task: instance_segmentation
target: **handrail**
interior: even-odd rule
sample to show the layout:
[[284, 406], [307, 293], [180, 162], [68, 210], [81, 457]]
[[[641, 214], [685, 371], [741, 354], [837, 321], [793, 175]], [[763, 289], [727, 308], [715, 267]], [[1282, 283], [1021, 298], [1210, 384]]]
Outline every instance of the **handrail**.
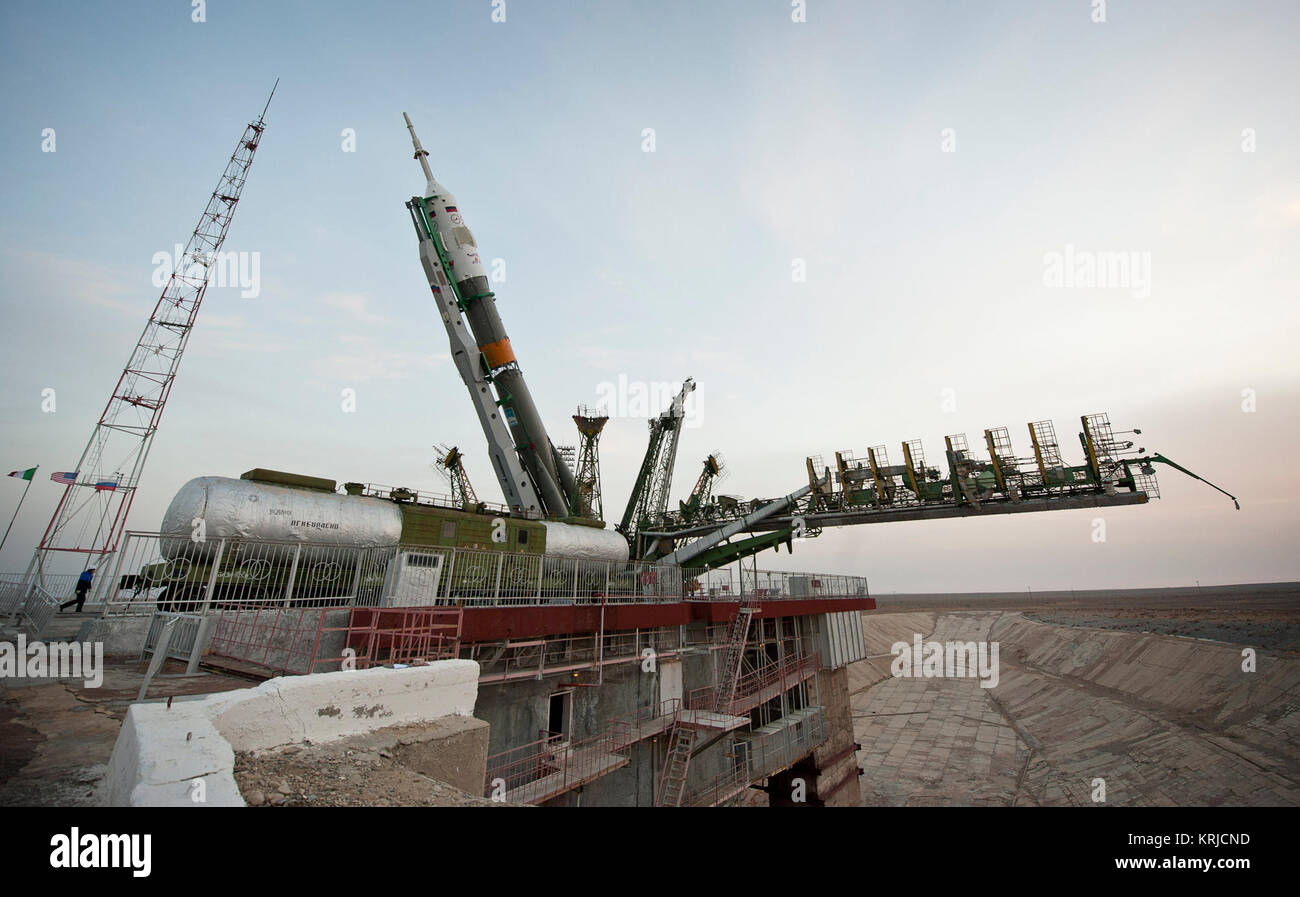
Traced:
[[59, 607], [59, 602], [42, 587], [37, 584], [33, 584], [24, 604], [22, 613], [26, 620], [26, 625], [29, 632], [33, 637], [40, 637], [44, 630]]
[[583, 740], [565, 743], [561, 734], [540, 731], [538, 740], [497, 753], [487, 758], [486, 793], [492, 795], [495, 781], [504, 782], [507, 794], [542, 778], [554, 775], [561, 776], [546, 792], [550, 796], [576, 786], [601, 769], [602, 758], [619, 753], [654, 733], [645, 731], [648, 723], [665, 720], [664, 724], [656, 726], [655, 732], [668, 731], [680, 721], [681, 699], [672, 698], [641, 708], [635, 713], [608, 721], [598, 733]]
[[[770, 686], [787, 682], [792, 687], [810, 676], [820, 668], [820, 657], [817, 652], [800, 657], [789, 658], [746, 674], [738, 679], [733, 699], [719, 711], [734, 715], [753, 706], [746, 703]], [[713, 706], [716, 687], [711, 685], [692, 690], [688, 695], [688, 705], [693, 709], [707, 709]]]

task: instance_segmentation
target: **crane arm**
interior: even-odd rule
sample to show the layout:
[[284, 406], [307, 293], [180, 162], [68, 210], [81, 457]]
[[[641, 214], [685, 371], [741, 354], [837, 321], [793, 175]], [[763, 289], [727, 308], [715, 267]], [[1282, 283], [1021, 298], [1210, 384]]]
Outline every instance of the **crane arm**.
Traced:
[[1162, 455], [1158, 453], [1151, 456], [1134, 459], [1128, 463], [1140, 462], [1148, 464], [1154, 462], [1166, 464], [1182, 472], [1195, 479], [1205, 483], [1226, 496], [1232, 500], [1236, 509], [1240, 511], [1240, 503], [1236, 497], [1209, 481]]

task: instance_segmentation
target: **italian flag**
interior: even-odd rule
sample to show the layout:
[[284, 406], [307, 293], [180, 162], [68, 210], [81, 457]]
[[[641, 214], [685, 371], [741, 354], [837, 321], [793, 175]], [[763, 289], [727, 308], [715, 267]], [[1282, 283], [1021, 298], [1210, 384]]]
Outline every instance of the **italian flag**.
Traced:
[[12, 471], [7, 475], [11, 477], [18, 477], [24, 480], [31, 481], [37, 469], [38, 468], [34, 467], [29, 469], [17, 471]]

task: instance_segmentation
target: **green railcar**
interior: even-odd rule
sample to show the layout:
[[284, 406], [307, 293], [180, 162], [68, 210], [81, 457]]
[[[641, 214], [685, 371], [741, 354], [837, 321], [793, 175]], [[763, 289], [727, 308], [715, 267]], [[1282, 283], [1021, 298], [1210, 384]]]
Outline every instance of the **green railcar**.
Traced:
[[[309, 516], [290, 509], [295, 502], [325, 507], [340, 519], [355, 511], [383, 521], [381, 543], [375, 546], [377, 530], [367, 533], [369, 544], [349, 544], [346, 524], [321, 524], [320, 520], [291, 520], [315, 527], [333, 538], [332, 544], [274, 538], [219, 538], [210, 535], [198, 542], [181, 535], [162, 535], [158, 550], [164, 559], [143, 565], [131, 579], [137, 593], [147, 591], [164, 610], [191, 611], [201, 607], [228, 604], [295, 607], [351, 603], [417, 603], [435, 595], [440, 601], [490, 597], [589, 597], [615, 590], [635, 595], [640, 584], [638, 567], [547, 555], [548, 524], [514, 515], [508, 509], [483, 503], [465, 507], [413, 490], [347, 482], [341, 495], [333, 481], [257, 468], [237, 480], [201, 477], [187, 486], [203, 491], [203, 513], [216, 513], [213, 532], [229, 532], [237, 520], [245, 533], [250, 530], [246, 508], [260, 508], [258, 535], [294, 530], [286, 520]], [[552, 522], [568, 532], [604, 528], [588, 518]], [[191, 505], [182, 505], [178, 519], [188, 521]]]

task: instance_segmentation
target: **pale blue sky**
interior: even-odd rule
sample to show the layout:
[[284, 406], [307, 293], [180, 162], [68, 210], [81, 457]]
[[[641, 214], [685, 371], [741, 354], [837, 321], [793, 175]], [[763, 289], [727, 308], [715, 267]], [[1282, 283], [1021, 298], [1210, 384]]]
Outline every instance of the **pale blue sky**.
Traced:
[[[508, 0], [505, 24], [492, 23], [490, 0], [431, 3], [209, 3], [204, 23], [191, 23], [189, 2], [40, 5], [2, 11], [1, 233], [4, 469], [43, 466], [0, 565], [21, 570], [59, 495], [46, 472], [71, 469], [155, 299], [152, 256], [186, 239], [242, 128], [282, 79], [226, 249], [261, 253], [261, 296], [210, 289], [146, 473], [130, 526], [154, 530], [173, 492], [193, 475], [235, 475], [255, 466], [437, 489], [429, 445], [459, 443], [480, 494], [496, 496], [479, 430], [429, 301], [404, 202], [422, 183], [400, 115], [411, 113], [439, 180], [455, 193], [485, 257], [507, 261], [498, 306], [554, 439], [573, 442], [568, 414], [606, 382], [698, 380], [700, 421], [683, 436], [675, 493], [686, 493], [706, 452], [720, 448], [734, 470], [722, 491], [752, 496], [784, 493], [803, 482], [803, 457], [920, 437], [937, 461], [945, 434], [1008, 425], [1018, 452], [1027, 453], [1026, 421], [1053, 417], [1071, 459], [1079, 414], [1106, 410], [1119, 427], [1142, 427], [1145, 443], [1240, 494], [1243, 512], [1196, 482], [1163, 473], [1164, 498], [1150, 507], [1107, 511], [1108, 542], [1091, 542], [1092, 512], [851, 528], [761, 559], [760, 566], [865, 573], [879, 591], [1117, 586], [1298, 579], [1300, 384], [1295, 358], [1300, 280], [1300, 137], [1296, 123], [1300, 13], [1295, 3], [1108, 3], [1106, 23], [1093, 24], [1091, 2], [808, 3], [807, 23], [793, 24], [786, 0], [564, 4]], [[1150, 253], [1152, 292], [1046, 288], [1042, 257], [1067, 247]], [[645, 445], [643, 421], [616, 419], [602, 442], [607, 517], [618, 517]], [[22, 483], [5, 479], [0, 508], [7, 522]], [[40, 413], [43, 388], [58, 389], [58, 412]], [[357, 389], [357, 413], [341, 413], [341, 389]], [[807, 260], [807, 283], [790, 282], [793, 258]], [[57, 152], [41, 153], [42, 129], [56, 129]], [[342, 129], [356, 129], [356, 153], [342, 152]], [[642, 153], [642, 129], [656, 129], [656, 152]], [[1256, 390], [1257, 412], [1239, 410], [1245, 388]], [[957, 152], [941, 152], [943, 129], [954, 129]], [[1256, 152], [1241, 151], [1245, 128], [1255, 129]], [[942, 390], [955, 390], [956, 411], [941, 408]]]

